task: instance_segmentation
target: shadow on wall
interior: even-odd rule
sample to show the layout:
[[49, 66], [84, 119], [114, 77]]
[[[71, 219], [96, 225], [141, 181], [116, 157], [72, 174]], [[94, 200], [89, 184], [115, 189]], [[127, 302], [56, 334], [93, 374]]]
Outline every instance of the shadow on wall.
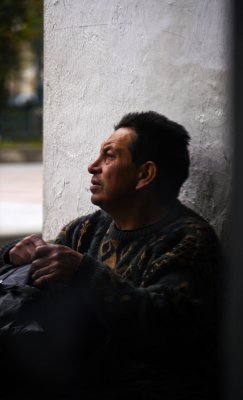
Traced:
[[197, 212], [213, 226], [224, 246], [228, 246], [230, 216], [231, 182], [231, 161], [220, 163], [218, 156], [213, 159], [201, 152], [200, 154], [192, 155], [191, 160], [190, 177], [184, 186], [180, 198], [187, 205]]

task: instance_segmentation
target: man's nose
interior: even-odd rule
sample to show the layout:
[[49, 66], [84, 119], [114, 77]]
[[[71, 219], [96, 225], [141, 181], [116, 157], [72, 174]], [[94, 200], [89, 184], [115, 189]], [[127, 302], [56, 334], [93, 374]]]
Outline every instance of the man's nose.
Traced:
[[91, 174], [97, 173], [99, 171], [100, 167], [100, 165], [99, 158], [98, 158], [88, 166], [88, 172]]

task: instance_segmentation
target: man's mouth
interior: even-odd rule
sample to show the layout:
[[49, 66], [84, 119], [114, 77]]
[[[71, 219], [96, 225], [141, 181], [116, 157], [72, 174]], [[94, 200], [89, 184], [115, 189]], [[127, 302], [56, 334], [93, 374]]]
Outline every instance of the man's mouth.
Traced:
[[98, 180], [96, 178], [92, 178], [91, 181], [90, 191], [92, 192], [97, 190], [98, 188], [99, 190], [102, 185], [102, 183]]
[[101, 185], [101, 184], [100, 180], [94, 177], [92, 177], [91, 182], [92, 185]]

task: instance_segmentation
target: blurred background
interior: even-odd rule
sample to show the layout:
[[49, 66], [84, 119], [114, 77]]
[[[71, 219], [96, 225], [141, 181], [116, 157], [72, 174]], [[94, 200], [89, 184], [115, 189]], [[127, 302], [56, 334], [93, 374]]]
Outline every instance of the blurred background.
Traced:
[[0, 5], [0, 246], [12, 238], [22, 237], [30, 233], [41, 233], [42, 225], [42, 129], [43, 99], [43, 0], [1, 0]]

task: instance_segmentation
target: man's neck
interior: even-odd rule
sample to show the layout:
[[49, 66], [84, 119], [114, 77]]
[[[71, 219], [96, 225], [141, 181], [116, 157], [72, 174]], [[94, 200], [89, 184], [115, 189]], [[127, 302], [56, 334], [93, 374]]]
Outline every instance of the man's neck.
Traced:
[[136, 204], [136, 207], [131, 207], [127, 210], [123, 210], [123, 212], [115, 213], [114, 212], [112, 216], [116, 225], [118, 229], [123, 230], [131, 230], [140, 229], [151, 225], [156, 223], [166, 216], [172, 205], [168, 205], [154, 204], [154, 201], [153, 204], [147, 204], [145, 208], [143, 205]]

